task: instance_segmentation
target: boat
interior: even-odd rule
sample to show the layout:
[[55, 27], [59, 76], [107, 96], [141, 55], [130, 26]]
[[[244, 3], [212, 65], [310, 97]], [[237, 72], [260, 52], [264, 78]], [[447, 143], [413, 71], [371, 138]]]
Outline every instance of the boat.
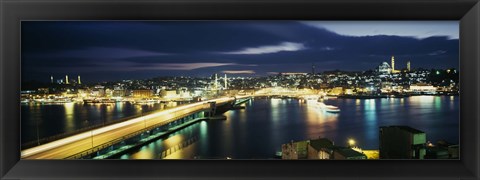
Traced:
[[325, 111], [328, 112], [332, 113], [336, 113], [340, 112], [340, 109], [338, 107], [331, 105], [326, 105], [325, 103], [321, 102], [318, 103], [320, 108]]
[[138, 100], [134, 101], [134, 104], [145, 105], [160, 103], [160, 100], [150, 99], [140, 99], [142, 100]]
[[34, 99], [35, 104], [36, 103], [47, 104], [58, 104], [73, 103], [74, 101], [70, 98], [50, 98], [44, 99], [46, 98], [43, 98], [39, 99]]
[[29, 99], [23, 99], [22, 98], [21, 103], [27, 104], [31, 102]]
[[322, 98], [325, 100], [331, 99], [335, 99], [338, 97], [336, 96], [327, 95]]
[[87, 104], [94, 103], [116, 103], [116, 100], [114, 99], [108, 99], [96, 98], [94, 99], [86, 99], [82, 100], [85, 101], [83, 102]]
[[305, 101], [307, 103], [314, 103], [318, 101], [319, 100], [319, 96], [315, 95], [307, 95], [302, 97]]

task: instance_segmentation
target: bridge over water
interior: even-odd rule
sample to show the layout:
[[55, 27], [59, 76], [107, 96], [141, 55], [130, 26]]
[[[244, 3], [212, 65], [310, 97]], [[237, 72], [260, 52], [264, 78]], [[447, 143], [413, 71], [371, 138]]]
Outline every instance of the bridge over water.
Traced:
[[[90, 154], [119, 143], [153, 129], [161, 127], [173, 122], [181, 120], [181, 124], [185, 118], [196, 119], [203, 118], [203, 114], [209, 116], [215, 114], [217, 107], [221, 107], [228, 104], [233, 105], [246, 102], [244, 99], [239, 99], [239, 101], [235, 102], [238, 99], [231, 97], [225, 97], [216, 99], [184, 105], [174, 108], [157, 112], [110, 125], [77, 134], [24, 150], [21, 153], [21, 158], [26, 159], [54, 159], [77, 158]], [[240, 98], [249, 98], [248, 96], [238, 97]]]

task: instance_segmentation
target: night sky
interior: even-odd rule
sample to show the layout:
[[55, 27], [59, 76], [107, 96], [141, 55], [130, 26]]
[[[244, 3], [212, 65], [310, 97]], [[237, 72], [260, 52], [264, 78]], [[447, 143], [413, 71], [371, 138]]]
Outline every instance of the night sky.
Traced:
[[332, 70], [362, 71], [372, 69], [384, 61], [390, 62], [390, 57], [394, 54], [397, 68], [406, 68], [406, 61], [410, 60], [412, 68], [458, 68], [459, 58], [458, 21], [438, 21], [420, 22], [416, 21], [386, 22], [311, 21], [307, 22], [293, 21], [22, 21], [22, 80], [48, 82], [52, 74], [56, 80], [68, 75], [73, 78], [81, 74], [83, 82], [113, 81], [127, 79], [144, 79], [162, 76], [209, 76], [214, 73], [227, 74], [231, 76], [262, 76], [284, 72], [311, 72], [311, 65], [315, 64], [317, 72]]

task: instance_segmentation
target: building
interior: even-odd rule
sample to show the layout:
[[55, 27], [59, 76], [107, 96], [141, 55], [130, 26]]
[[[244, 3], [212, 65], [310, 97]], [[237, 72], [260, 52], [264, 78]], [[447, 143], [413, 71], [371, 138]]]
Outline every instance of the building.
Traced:
[[350, 148], [338, 147], [336, 147], [333, 152], [333, 159], [338, 160], [363, 160], [367, 159], [367, 156], [364, 154], [354, 150]]
[[126, 90], [121, 86], [115, 85], [113, 88], [112, 98], [113, 97], [125, 97], [126, 95]]
[[104, 97], [105, 95], [105, 89], [104, 89], [105, 87], [101, 85], [95, 85], [93, 89], [90, 92], [90, 96], [95, 97]]
[[376, 69], [378, 73], [383, 75], [390, 74], [391, 74], [392, 70], [392, 69], [388, 63], [387, 62], [383, 62], [376, 68], [378, 69]]
[[307, 151], [308, 153], [307, 158], [310, 159], [333, 159], [332, 153], [333, 155], [333, 149], [334, 145], [333, 142], [328, 139], [324, 138], [319, 138], [321, 139], [310, 140], [307, 147]]
[[426, 136], [425, 132], [406, 126], [384, 126], [379, 128], [379, 147], [380, 159], [424, 159], [426, 152], [425, 146], [426, 140]]
[[[447, 142], [443, 140], [441, 140], [436, 142], [438, 143], [433, 147], [441, 148], [439, 149], [446, 150], [448, 154], [447, 156], [437, 157], [436, 159], [442, 158], [447, 159], [458, 159], [459, 157], [459, 145], [457, 144], [452, 144]], [[428, 148], [427, 150], [427, 155], [428, 153]], [[438, 156], [438, 153], [437, 154]]]
[[136, 98], [147, 98], [153, 96], [153, 91], [149, 89], [139, 89], [135, 90], [132, 90], [132, 96]]
[[416, 83], [418, 84], [413, 84], [409, 86], [409, 90], [414, 93], [419, 94], [435, 94], [437, 89], [432, 85], [427, 84], [423, 83]]
[[171, 99], [173, 99], [180, 98], [179, 93], [178, 95], [177, 90], [162, 90], [161, 93], [162, 98]]
[[38, 88], [37, 91], [38, 94], [49, 94], [50, 90], [49, 92], [49, 88]]
[[449, 153], [448, 149], [443, 147], [437, 146], [431, 146], [433, 147], [428, 147], [426, 148], [426, 152], [425, 159], [448, 159], [449, 157]]
[[315, 139], [302, 141], [292, 142], [282, 145], [282, 159], [307, 159], [342, 160], [364, 159], [368, 159], [367, 155], [360, 151], [347, 147], [335, 146], [333, 142], [326, 138]]
[[328, 93], [328, 95], [340, 95], [344, 93], [343, 91], [344, 91], [343, 87], [335, 87], [331, 89]]
[[282, 159], [307, 159], [307, 153], [308, 141], [299, 141], [295, 142], [291, 141], [291, 142], [286, 144], [282, 144]]

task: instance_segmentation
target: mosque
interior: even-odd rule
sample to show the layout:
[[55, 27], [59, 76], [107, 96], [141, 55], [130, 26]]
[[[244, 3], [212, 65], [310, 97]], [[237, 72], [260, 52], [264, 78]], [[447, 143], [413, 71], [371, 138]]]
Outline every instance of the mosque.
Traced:
[[[395, 68], [395, 59], [393, 55], [391, 58], [391, 65], [390, 65], [386, 62], [382, 62], [377, 68], [377, 72], [379, 72], [381, 74], [392, 74], [401, 72], [400, 70], [396, 69]], [[407, 70], [410, 71], [411, 69], [411, 65], [410, 61], [407, 61]]]

